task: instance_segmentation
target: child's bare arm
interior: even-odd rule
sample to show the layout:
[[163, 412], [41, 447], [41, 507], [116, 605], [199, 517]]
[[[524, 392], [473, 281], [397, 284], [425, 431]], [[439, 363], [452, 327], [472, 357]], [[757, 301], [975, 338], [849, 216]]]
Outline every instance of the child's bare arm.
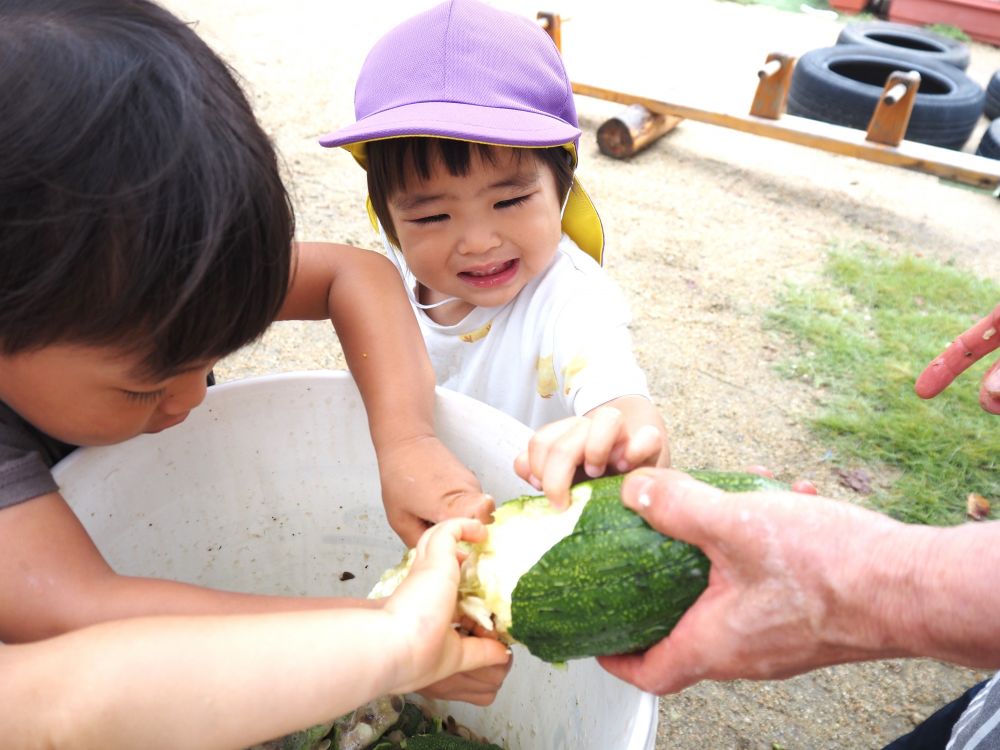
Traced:
[[601, 476], [607, 473], [623, 473], [642, 466], [670, 466], [670, 450], [665, 425], [654, 405], [646, 397], [631, 395], [617, 398], [592, 410], [582, 417], [572, 417], [549, 424], [539, 429], [532, 438], [527, 449], [515, 460], [515, 470], [521, 477], [546, 494], [557, 507], [565, 507], [569, 501], [569, 489], [574, 481]]
[[506, 663], [510, 659], [503, 646], [491, 639], [461, 638], [450, 626], [458, 577], [455, 540], [482, 536], [482, 526], [469, 520], [437, 526], [422, 541], [413, 573], [381, 609], [348, 609], [260, 615], [143, 618], [108, 623], [39, 643], [0, 649], [0, 700], [6, 708], [0, 719], [0, 733], [11, 746], [100, 748], [158, 745], [168, 736], [171, 745], [188, 748], [243, 747], [331, 719], [379, 695], [412, 691], [452, 673]]
[[379, 607], [371, 601], [328, 597], [279, 597], [220, 591], [168, 580], [117, 575], [106, 562], [75, 515], [59, 494], [54, 493], [0, 510], [0, 580], [0, 641], [14, 643], [53, 636], [74, 629], [114, 619], [147, 615], [260, 613], [342, 607]]
[[390, 524], [410, 547], [429, 524], [453, 516], [466, 516], [488, 521], [493, 508], [492, 498], [483, 494], [477, 479], [436, 437], [433, 420], [434, 376], [422, 338], [397, 271], [385, 257], [369, 250], [325, 243], [297, 243], [295, 274], [280, 317], [284, 319], [332, 319], [350, 367], [364, 400], [382, 477], [383, 498]]

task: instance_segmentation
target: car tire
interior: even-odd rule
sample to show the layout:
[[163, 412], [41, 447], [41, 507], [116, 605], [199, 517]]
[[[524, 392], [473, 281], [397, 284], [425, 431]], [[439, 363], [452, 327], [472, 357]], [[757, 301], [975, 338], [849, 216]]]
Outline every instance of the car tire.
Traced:
[[787, 113], [863, 130], [867, 128], [884, 88], [885, 82], [894, 70], [915, 70], [921, 75], [921, 80], [905, 135], [906, 139], [959, 150], [969, 138], [983, 110], [985, 94], [981, 86], [956, 67], [896, 52], [889, 53], [874, 49], [869, 45], [844, 45], [810, 50], [796, 62], [788, 92]]
[[964, 71], [968, 68], [971, 55], [969, 46], [963, 42], [922, 28], [905, 24], [882, 21], [856, 22], [847, 24], [838, 35], [837, 44], [867, 44], [878, 50], [886, 52], [900, 51], [934, 61], [950, 64]]
[[993, 159], [1000, 159], [1000, 118], [993, 120], [989, 126], [984, 132], [975, 154]]
[[997, 70], [992, 76], [986, 88], [984, 113], [988, 119], [993, 120], [1000, 118], [1000, 70]]

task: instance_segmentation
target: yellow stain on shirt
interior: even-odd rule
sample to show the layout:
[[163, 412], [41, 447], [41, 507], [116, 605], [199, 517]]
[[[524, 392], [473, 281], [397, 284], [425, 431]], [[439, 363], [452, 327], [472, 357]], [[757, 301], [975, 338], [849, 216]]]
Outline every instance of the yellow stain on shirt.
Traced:
[[576, 355], [563, 370], [564, 394], [567, 395], [571, 392], [574, 378], [582, 372], [588, 366], [588, 361], [584, 356]]
[[554, 369], [553, 362], [553, 357], [551, 356], [539, 357], [536, 368], [538, 373], [537, 382], [537, 391], [540, 397], [545, 398], [549, 398], [557, 392], [558, 388], [558, 383]]
[[485, 337], [489, 332], [492, 326], [492, 321], [484, 326], [471, 332], [461, 335], [460, 338], [464, 343], [473, 343]]

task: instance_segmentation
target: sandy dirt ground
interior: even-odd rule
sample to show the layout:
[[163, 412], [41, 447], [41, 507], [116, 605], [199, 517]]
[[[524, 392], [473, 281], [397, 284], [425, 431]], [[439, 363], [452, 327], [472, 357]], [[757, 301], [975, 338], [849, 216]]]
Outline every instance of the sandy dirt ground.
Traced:
[[[597, 152], [595, 129], [621, 106], [582, 97], [577, 102], [583, 130], [580, 175], [601, 211], [608, 239], [607, 268], [633, 301], [635, 345], [658, 404], [669, 425], [676, 465], [733, 468], [762, 462], [786, 478], [809, 477], [828, 495], [852, 499], [837, 483], [823, 447], [804, 426], [819, 396], [804, 383], [780, 378], [773, 369], [787, 345], [760, 322], [782, 284], [814, 281], [829, 247], [867, 242], [895, 253], [920, 253], [1000, 281], [1000, 254], [995, 250], [1000, 208], [995, 199], [930, 177], [690, 121], [629, 162], [611, 160]], [[384, 0], [350, 4], [325, 0], [167, 0], [166, 5], [190, 22], [242, 74], [258, 114], [282, 154], [298, 214], [298, 236], [375, 247], [363, 209], [364, 175], [347, 154], [318, 147], [318, 135], [353, 120], [353, 80], [369, 46], [383, 31], [429, 4]], [[542, 8], [522, 0], [504, 0], [495, 4], [533, 17], [537, 10], [557, 11], [570, 19], [564, 26], [564, 50], [571, 78], [681, 102], [708, 102], [724, 111], [747, 112], [757, 83], [756, 71], [769, 51], [797, 54], [834, 43], [841, 24], [835, 18], [706, 0], [673, 0], [662, 4], [573, 2]], [[971, 671], [919, 659], [834, 667], [782, 682], [703, 684], [662, 700], [657, 749], [878, 748], [981, 677]], [[328, 324], [281, 323], [260, 342], [221, 363], [218, 372], [223, 380], [276, 371], [344, 367], [339, 347]], [[973, 44], [969, 74], [983, 85], [1000, 65], [999, 49]]]

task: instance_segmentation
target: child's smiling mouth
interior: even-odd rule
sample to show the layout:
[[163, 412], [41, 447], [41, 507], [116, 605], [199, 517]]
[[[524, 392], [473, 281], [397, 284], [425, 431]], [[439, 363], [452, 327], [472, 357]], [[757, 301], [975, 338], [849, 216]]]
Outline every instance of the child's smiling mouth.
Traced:
[[502, 285], [514, 278], [519, 268], [519, 258], [486, 265], [458, 273], [459, 278], [466, 283], [477, 288], [489, 288]]

